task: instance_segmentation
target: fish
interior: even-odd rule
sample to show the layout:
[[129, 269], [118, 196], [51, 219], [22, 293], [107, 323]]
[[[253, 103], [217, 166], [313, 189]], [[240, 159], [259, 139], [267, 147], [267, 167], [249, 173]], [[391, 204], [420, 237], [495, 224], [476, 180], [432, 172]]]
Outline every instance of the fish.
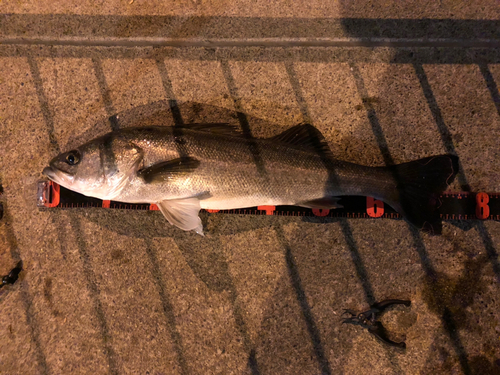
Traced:
[[184, 231], [193, 231], [203, 235], [203, 228], [199, 213], [200, 209], [221, 210], [261, 206], [293, 205], [309, 208], [340, 208], [341, 196], [369, 196], [387, 203], [415, 227], [431, 233], [440, 234], [442, 226], [438, 211], [439, 197], [456, 176], [459, 166], [458, 157], [450, 154], [439, 155], [391, 166], [366, 166], [336, 159], [321, 132], [310, 124], [299, 124], [271, 138], [255, 138], [246, 136], [229, 124], [192, 124], [180, 126], [129, 127], [113, 131], [53, 158], [42, 172], [51, 180], [66, 188], [91, 197], [128, 203], [155, 203], [168, 221]]

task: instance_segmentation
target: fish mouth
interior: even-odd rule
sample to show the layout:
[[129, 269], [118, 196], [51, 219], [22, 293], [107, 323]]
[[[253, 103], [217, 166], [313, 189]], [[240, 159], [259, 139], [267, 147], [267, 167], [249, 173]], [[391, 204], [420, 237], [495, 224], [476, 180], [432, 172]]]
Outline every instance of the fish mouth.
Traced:
[[45, 167], [42, 173], [48, 177], [49, 179], [54, 180], [56, 177], [55, 171], [50, 167]]
[[61, 185], [67, 185], [72, 183], [74, 179], [74, 177], [68, 173], [65, 172], [58, 169], [54, 169], [54, 168], [49, 166], [44, 168], [43, 173], [45, 175], [51, 180]]

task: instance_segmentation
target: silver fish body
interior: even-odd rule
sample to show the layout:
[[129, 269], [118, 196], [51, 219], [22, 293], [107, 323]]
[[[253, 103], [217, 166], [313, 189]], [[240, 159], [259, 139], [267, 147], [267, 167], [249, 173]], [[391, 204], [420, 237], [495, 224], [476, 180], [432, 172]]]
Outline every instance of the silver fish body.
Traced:
[[[414, 203], [410, 211], [401, 200], [405, 181], [410, 178], [411, 194], [423, 195], [412, 190], [423, 190], [426, 197], [444, 189], [456, 173], [456, 158], [447, 154], [393, 167], [368, 167], [334, 159], [325, 141], [317, 129], [309, 125], [298, 125], [273, 138], [263, 139], [249, 138], [235, 132], [231, 127], [215, 124], [211, 125], [196, 125], [179, 128], [169, 127], [125, 128], [88, 142], [77, 149], [57, 156], [44, 171], [53, 180], [70, 189], [94, 197], [132, 203], [156, 203], [170, 222], [185, 230], [194, 230], [202, 234], [201, 222], [198, 217], [199, 209], [228, 209], [267, 205], [297, 205], [307, 207], [339, 207], [338, 197], [344, 195], [365, 195], [384, 200], [405, 216], [414, 216]], [[424, 227], [421, 219], [412, 221], [416, 226]]]

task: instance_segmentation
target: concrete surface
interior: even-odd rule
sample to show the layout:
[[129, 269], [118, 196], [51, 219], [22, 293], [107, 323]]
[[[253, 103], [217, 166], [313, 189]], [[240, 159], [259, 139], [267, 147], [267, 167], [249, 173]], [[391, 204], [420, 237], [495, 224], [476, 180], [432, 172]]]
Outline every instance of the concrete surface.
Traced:
[[[52, 156], [114, 128], [136, 125], [223, 121], [249, 128], [254, 136], [270, 136], [305, 120], [322, 130], [338, 158], [368, 165], [396, 163], [445, 152], [459, 154], [463, 170], [450, 190], [499, 192], [500, 80], [500, 8], [495, 0], [460, 5], [456, 2], [413, 1], [400, 8], [397, 2], [309, 2], [305, 8], [297, 2], [195, 1], [153, 3], [138, 1], [110, 1], [96, 8], [94, 2], [71, 1], [55, 7], [51, 2], [0, 2], [0, 173], [5, 213], [0, 223], [0, 275], [6, 274], [22, 258], [25, 269], [18, 284], [0, 289], [0, 374], [445, 374], [500, 374], [499, 226], [497, 222], [445, 222], [442, 237], [418, 233], [399, 220], [303, 220], [297, 218], [209, 215], [202, 216], [209, 233], [204, 238], [169, 226], [159, 212], [135, 212], [98, 209], [38, 210], [35, 201], [36, 183]], [[87, 46], [81, 41], [188, 40], [235, 40], [243, 42], [260, 38], [289, 41], [316, 38], [366, 38], [365, 47], [264, 47], [254, 46], [213, 47]], [[383, 320], [396, 339], [406, 339], [406, 352], [384, 346], [359, 327], [340, 325], [343, 308], [361, 310], [384, 298], [411, 299], [411, 308], [395, 308]], [[453, 41], [488, 41], [476, 47], [414, 46], [408, 40], [423, 37]], [[370, 47], [372, 38], [398, 38], [402, 46]], [[41, 45], [31, 43], [44, 38], [52, 42]]]

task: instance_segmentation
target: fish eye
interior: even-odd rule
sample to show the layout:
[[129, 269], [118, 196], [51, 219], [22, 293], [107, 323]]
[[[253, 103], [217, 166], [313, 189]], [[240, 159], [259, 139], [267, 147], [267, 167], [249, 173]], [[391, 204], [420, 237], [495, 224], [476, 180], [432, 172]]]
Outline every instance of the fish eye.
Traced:
[[74, 151], [70, 151], [66, 157], [66, 162], [70, 165], [77, 165], [80, 160], [80, 155], [78, 151], [76, 150], [72, 150]]

